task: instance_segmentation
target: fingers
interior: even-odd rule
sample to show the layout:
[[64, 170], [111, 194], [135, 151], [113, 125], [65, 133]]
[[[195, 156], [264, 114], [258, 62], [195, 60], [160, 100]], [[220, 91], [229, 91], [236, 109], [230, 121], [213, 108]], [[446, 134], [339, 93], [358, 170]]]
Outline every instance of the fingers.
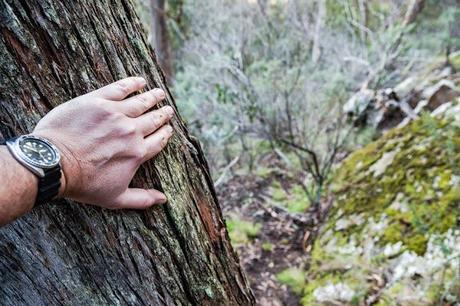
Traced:
[[122, 100], [131, 94], [143, 88], [146, 84], [145, 79], [140, 77], [129, 77], [124, 79], [117, 81], [99, 89], [89, 93], [89, 95], [109, 100], [118, 101]]
[[121, 111], [128, 116], [133, 117], [137, 117], [141, 115], [147, 111], [152, 107], [165, 98], [165, 95], [164, 91], [158, 88], [149, 91], [129, 98], [124, 101], [120, 104]]
[[159, 129], [154, 133], [145, 138], [146, 152], [147, 152], [144, 161], [148, 160], [152, 158], [160, 152], [167, 144], [169, 140], [173, 133], [173, 128], [169, 125], [165, 125]]
[[174, 114], [174, 109], [170, 106], [165, 106], [159, 109], [149, 112], [135, 119], [137, 128], [142, 132], [144, 136], [150, 135], [155, 131], [164, 125], [172, 118]]
[[166, 203], [167, 199], [165, 195], [159, 191], [154, 189], [129, 188], [116, 199], [113, 208], [118, 209], [145, 209], [153, 205]]

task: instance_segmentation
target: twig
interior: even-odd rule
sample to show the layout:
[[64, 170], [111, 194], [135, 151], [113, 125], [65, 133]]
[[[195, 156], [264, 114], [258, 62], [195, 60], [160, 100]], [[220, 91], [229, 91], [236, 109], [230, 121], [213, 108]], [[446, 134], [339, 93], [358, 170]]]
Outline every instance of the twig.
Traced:
[[214, 187], [216, 187], [222, 183], [228, 171], [239, 161], [240, 157], [241, 156], [238, 156], [232, 160], [223, 170], [222, 173], [216, 181], [215, 180]]

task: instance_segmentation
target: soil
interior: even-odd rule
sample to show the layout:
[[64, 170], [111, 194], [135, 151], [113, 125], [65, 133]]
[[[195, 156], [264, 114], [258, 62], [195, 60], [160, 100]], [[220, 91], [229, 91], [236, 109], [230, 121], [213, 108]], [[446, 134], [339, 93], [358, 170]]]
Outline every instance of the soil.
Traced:
[[[271, 204], [269, 187], [275, 178], [284, 184], [290, 184], [289, 179], [284, 177], [276, 177], [262, 178], [251, 175], [244, 176], [235, 176], [227, 182], [218, 187], [218, 194], [225, 218], [231, 217], [262, 224], [262, 226], [256, 237], [243, 245], [236, 246], [236, 250], [239, 256], [241, 264], [245, 270], [249, 280], [258, 305], [268, 306], [273, 305], [300, 305], [300, 297], [289, 290], [287, 286], [278, 282], [276, 275], [280, 272], [291, 267], [304, 267], [308, 261], [308, 252], [310, 248], [307, 241], [311, 231], [309, 214], [291, 214]], [[272, 244], [272, 250], [264, 250], [261, 244]]]

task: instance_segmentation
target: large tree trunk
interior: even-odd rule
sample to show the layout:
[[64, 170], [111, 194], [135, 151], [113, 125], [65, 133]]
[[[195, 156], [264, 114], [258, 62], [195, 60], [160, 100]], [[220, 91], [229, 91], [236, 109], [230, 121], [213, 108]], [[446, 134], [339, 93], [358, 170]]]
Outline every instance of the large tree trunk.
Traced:
[[[0, 229], [0, 305], [7, 305], [144, 305], [249, 305], [254, 303], [249, 287], [230, 244], [205, 160], [198, 144], [189, 135], [179, 115], [173, 122], [175, 135], [164, 152], [141, 168], [133, 184], [144, 187], [156, 187], [168, 194], [169, 204], [144, 211], [110, 211], [81, 205], [63, 200], [40, 207], [6, 227]], [[70, 1], [48, 0], [0, 0], [0, 133], [3, 138], [32, 131], [37, 121], [51, 109], [60, 103], [121, 78], [131, 75], [140, 75], [146, 78], [151, 87], [158, 86], [167, 92], [166, 104], [175, 105], [145, 37], [132, 5], [128, 0], [74, 0]]]

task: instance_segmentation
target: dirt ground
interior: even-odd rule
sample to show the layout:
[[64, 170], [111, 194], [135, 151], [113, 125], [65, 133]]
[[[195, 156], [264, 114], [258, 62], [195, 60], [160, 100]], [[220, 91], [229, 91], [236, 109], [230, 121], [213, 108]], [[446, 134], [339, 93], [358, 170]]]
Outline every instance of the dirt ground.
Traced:
[[[269, 188], [273, 179], [277, 179], [282, 182], [289, 183], [286, 178], [261, 178], [250, 176], [236, 176], [217, 188], [219, 199], [226, 218], [235, 217], [248, 221], [261, 224], [261, 228], [255, 238], [244, 244], [236, 247], [241, 263], [247, 274], [258, 305], [299, 305], [300, 297], [288, 289], [286, 285], [280, 284], [275, 275], [289, 267], [304, 267], [308, 262], [308, 253], [309, 249], [308, 240], [310, 233], [308, 215], [290, 214], [270, 204], [270, 194]], [[269, 243], [273, 246], [271, 250], [265, 250], [261, 245]]]

